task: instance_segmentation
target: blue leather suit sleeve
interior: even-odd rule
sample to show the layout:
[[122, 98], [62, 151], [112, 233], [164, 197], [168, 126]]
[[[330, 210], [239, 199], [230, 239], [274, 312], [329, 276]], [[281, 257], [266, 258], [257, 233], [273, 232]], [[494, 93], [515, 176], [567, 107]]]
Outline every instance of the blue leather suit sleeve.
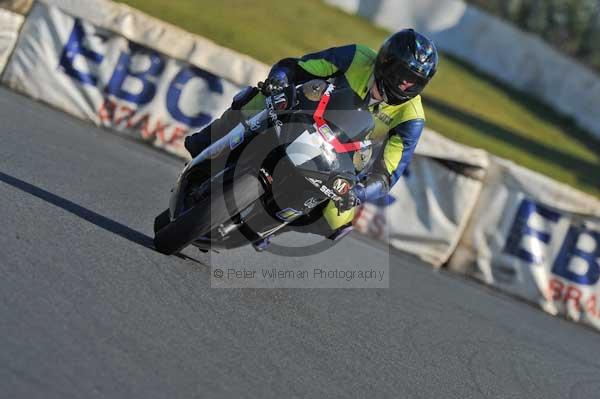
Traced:
[[416, 119], [405, 122], [391, 129], [388, 137], [395, 135], [401, 138], [403, 145], [402, 155], [399, 162], [394, 171], [390, 174], [385, 166], [384, 158], [384, 152], [381, 153], [380, 159], [375, 162], [372, 172], [368, 174], [362, 185], [357, 185], [355, 190], [358, 197], [361, 201], [373, 201], [386, 195], [403, 174], [413, 155], [424, 126], [424, 119]]
[[[343, 74], [350, 66], [353, 60], [354, 55], [356, 51], [356, 45], [347, 45], [343, 46], [330, 48], [319, 52], [307, 54], [300, 58], [286, 58], [281, 60], [274, 65], [269, 73], [269, 77], [275, 76], [283, 74], [287, 77], [288, 81], [297, 84], [303, 83], [312, 79], [319, 78], [327, 78]], [[313, 75], [299, 65], [302, 60], [304, 62], [313, 60], [324, 60], [336, 67], [337, 71], [332, 76]]]

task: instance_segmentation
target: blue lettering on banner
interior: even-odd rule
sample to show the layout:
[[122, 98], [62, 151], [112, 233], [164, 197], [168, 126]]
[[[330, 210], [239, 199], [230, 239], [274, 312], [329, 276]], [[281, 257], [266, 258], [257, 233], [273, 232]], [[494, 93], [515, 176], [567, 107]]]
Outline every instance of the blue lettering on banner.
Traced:
[[[588, 230], [582, 227], [572, 226], [569, 231], [558, 255], [553, 265], [552, 272], [553, 273], [572, 282], [584, 285], [595, 285], [600, 278], [600, 266], [599, 262], [600, 256], [600, 233]], [[578, 258], [584, 261], [587, 265], [587, 269], [583, 274], [575, 272], [569, 268], [572, 258]], [[580, 238], [586, 236], [589, 242], [594, 244], [594, 250], [586, 250], [578, 247], [581, 241]]]
[[167, 109], [172, 117], [179, 122], [192, 127], [199, 127], [208, 124], [212, 119], [211, 115], [201, 112], [191, 116], [185, 115], [181, 110], [179, 106], [179, 101], [184, 87], [192, 78], [199, 78], [203, 79], [208, 83], [208, 87], [211, 92], [222, 94], [223, 90], [222, 82], [217, 76], [193, 66], [188, 66], [180, 71], [174, 78], [170, 85], [167, 95]]
[[[156, 85], [155, 80], [163, 73], [165, 66], [165, 61], [157, 52], [130, 42], [130, 53], [121, 52], [117, 65], [106, 89], [107, 93], [113, 95], [118, 98], [139, 105], [143, 105], [149, 103], [154, 97], [156, 93]], [[149, 65], [145, 70], [137, 71], [133, 71], [131, 67], [131, 61], [134, 56], [139, 56], [148, 57], [149, 61]], [[132, 93], [125, 90], [123, 86], [127, 79], [135, 79], [141, 83], [142, 89], [137, 93]]]
[[[167, 58], [151, 49], [129, 41], [129, 52], [123, 52], [119, 55], [118, 62], [106, 87], [99, 87], [100, 78], [91, 72], [89, 68], [85, 68], [86, 65], [100, 65], [105, 59], [104, 55], [92, 50], [87, 46], [86, 35], [91, 36], [84, 29], [85, 23], [79, 19], [75, 19], [74, 26], [67, 42], [63, 48], [59, 61], [61, 69], [73, 79], [81, 83], [94, 86], [110, 95], [138, 106], [148, 104], [155, 98], [157, 91], [157, 84], [167, 65]], [[184, 65], [172, 80], [169, 85], [166, 98], [166, 108], [173, 119], [189, 127], [200, 127], [210, 123], [213, 118], [209, 113], [200, 111], [192, 115], [185, 114], [180, 108], [181, 96], [186, 84], [195, 78], [205, 80], [209, 92], [222, 95], [224, 90], [222, 80], [217, 76], [194, 66]], [[132, 58], [137, 57], [147, 57], [149, 64], [142, 70], [136, 70], [136, 65], [132, 65]], [[141, 88], [134, 92], [127, 88], [126, 82], [131, 79], [135, 80]], [[94, 36], [106, 41], [107, 39], [94, 32]]]
[[[562, 217], [559, 213], [539, 204], [525, 198], [521, 203], [507, 239], [504, 252], [512, 255], [531, 264], [538, 264], [543, 262], [543, 246], [551, 241], [551, 233], [535, 229], [530, 227], [529, 223], [533, 216], [537, 215], [550, 222], [555, 223]], [[532, 245], [527, 249], [522, 247], [522, 238], [528, 236], [538, 241], [540, 245]]]
[[95, 64], [99, 64], [103, 61], [104, 56], [84, 46], [84, 39], [86, 35], [81, 22], [79, 19], [75, 19], [73, 29], [67, 42], [63, 49], [60, 59], [60, 65], [66, 74], [82, 83], [96, 86], [98, 81], [98, 77], [91, 74], [91, 73], [78, 70], [74, 66], [76, 58], [80, 56]]

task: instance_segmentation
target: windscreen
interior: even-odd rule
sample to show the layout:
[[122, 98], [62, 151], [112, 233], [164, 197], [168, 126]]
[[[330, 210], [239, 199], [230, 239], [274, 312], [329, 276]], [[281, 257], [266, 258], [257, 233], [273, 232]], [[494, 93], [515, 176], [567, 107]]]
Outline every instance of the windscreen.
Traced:
[[[329, 173], [333, 171], [355, 171], [352, 162], [352, 153], [343, 153], [334, 148], [333, 142], [342, 143], [347, 143], [365, 140], [366, 135], [374, 128], [374, 123], [370, 112], [360, 109], [361, 101], [350, 88], [335, 88], [325, 93], [323, 85], [328, 86], [324, 81], [315, 81], [304, 84], [313, 86], [320, 85], [320, 95], [313, 96], [304, 88], [298, 89], [298, 108], [286, 116], [280, 142], [289, 144], [286, 151], [289, 158], [296, 167], [311, 171]], [[323, 116], [325, 124], [318, 131], [315, 117], [319, 108], [325, 106]], [[324, 106], [321, 101], [325, 95], [329, 97]]]
[[370, 112], [362, 108], [362, 100], [358, 99], [353, 90], [349, 88], [336, 88], [330, 95], [329, 101], [323, 117], [334, 133], [342, 143], [364, 140], [366, 135], [374, 129], [374, 122]]

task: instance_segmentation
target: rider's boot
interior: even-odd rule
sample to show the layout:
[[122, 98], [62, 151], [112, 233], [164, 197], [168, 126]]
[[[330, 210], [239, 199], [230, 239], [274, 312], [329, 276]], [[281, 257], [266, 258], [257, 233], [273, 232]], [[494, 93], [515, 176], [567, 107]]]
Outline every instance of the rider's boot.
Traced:
[[341, 227], [334, 231], [331, 235], [327, 236], [328, 239], [335, 241], [339, 241], [353, 231], [353, 227], [351, 223]]
[[[282, 231], [291, 231], [306, 232], [320, 235], [332, 241], [339, 241], [353, 231], [353, 226], [351, 222], [341, 226], [335, 230], [331, 230], [329, 227], [325, 227], [326, 222], [320, 219], [312, 225], [301, 227], [290, 225], [286, 226]], [[268, 248], [274, 235], [271, 235], [253, 243], [252, 245], [257, 252], [263, 252]]]
[[254, 249], [258, 252], [262, 252], [266, 250], [270, 244], [272, 239], [272, 236], [268, 236], [252, 244]]

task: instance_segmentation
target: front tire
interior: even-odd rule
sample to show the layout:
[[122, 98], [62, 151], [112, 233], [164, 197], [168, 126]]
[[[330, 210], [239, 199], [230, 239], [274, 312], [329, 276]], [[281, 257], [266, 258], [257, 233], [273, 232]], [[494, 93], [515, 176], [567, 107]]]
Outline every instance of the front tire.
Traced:
[[164, 211], [155, 218], [154, 225], [154, 232], [155, 234], [170, 223], [170, 218], [169, 209], [167, 209]]
[[[211, 196], [193, 206], [155, 233], [154, 244], [157, 251], [167, 255], [171, 255], [180, 251], [200, 236], [209, 232], [222, 223], [233, 217], [226, 206], [226, 194], [222, 191], [229, 190], [227, 194], [233, 194], [237, 207], [238, 212], [246, 208], [261, 197], [264, 191], [258, 179], [254, 176], [246, 174], [236, 179], [234, 183], [223, 190], [214, 190]], [[218, 191], [215, 195], [214, 191]]]

